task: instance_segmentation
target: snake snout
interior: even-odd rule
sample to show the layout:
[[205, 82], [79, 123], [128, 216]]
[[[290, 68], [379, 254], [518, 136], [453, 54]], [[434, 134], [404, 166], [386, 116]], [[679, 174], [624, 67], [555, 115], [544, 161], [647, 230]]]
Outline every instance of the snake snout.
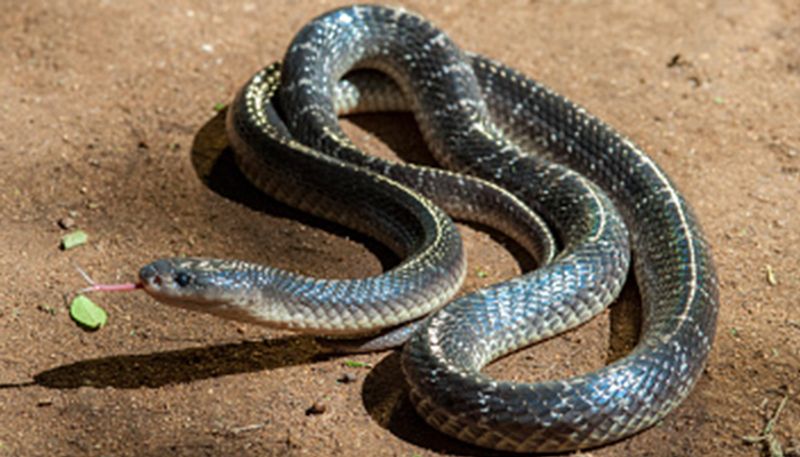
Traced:
[[142, 267], [139, 271], [139, 282], [144, 290], [153, 298], [165, 304], [197, 311], [220, 314], [224, 311], [218, 310], [219, 305], [228, 305], [231, 301], [230, 288], [235, 289], [236, 284], [225, 275], [219, 273], [221, 261], [211, 259], [191, 258], [164, 258], [152, 262]]
[[141, 268], [139, 272], [139, 277], [140, 281], [146, 288], [150, 288], [160, 286], [164, 283], [164, 278], [172, 276], [174, 272], [174, 267], [169, 261], [162, 259], [153, 262]]

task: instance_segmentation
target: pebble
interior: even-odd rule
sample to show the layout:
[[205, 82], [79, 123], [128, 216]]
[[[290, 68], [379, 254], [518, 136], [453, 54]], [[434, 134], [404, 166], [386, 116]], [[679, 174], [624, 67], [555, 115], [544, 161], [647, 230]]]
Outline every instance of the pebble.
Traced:
[[317, 401], [310, 407], [306, 410], [306, 415], [319, 415], [325, 413], [327, 409], [327, 405], [321, 401]]
[[348, 383], [352, 383], [356, 381], [357, 380], [357, 376], [352, 373], [348, 372], [343, 374], [338, 378], [338, 382], [347, 384]]
[[75, 225], [75, 220], [71, 217], [67, 216], [59, 219], [58, 219], [57, 223], [60, 228], [67, 230], [73, 228]]

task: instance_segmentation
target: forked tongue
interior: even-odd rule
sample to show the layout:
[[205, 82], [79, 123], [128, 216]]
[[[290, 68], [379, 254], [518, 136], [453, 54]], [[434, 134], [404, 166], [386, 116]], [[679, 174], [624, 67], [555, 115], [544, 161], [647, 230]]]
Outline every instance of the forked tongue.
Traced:
[[96, 292], [120, 292], [133, 291], [137, 289], [140, 289], [144, 286], [139, 282], [133, 283], [135, 282], [112, 284], [97, 284], [83, 269], [76, 265], [74, 266], [82, 277], [89, 283], [89, 286], [78, 290], [77, 293]]
[[78, 290], [78, 293], [93, 292], [113, 292], [132, 291], [143, 287], [141, 283], [134, 283], [129, 283], [107, 284], [92, 284], [89, 286]]

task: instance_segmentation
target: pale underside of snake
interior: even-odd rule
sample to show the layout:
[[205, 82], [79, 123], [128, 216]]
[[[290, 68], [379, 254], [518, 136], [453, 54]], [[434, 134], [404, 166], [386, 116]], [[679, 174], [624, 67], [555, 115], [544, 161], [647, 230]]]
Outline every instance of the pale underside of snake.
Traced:
[[[702, 371], [714, 336], [718, 303], [716, 278], [708, 247], [689, 207], [663, 171], [633, 143], [568, 100], [506, 66], [458, 49], [443, 32], [412, 12], [375, 6], [352, 6], [326, 13], [306, 25], [295, 37], [282, 63], [260, 71], [244, 86], [228, 110], [228, 133], [240, 167], [250, 180], [278, 200], [368, 234], [394, 250], [403, 260], [395, 267], [378, 276], [345, 280], [319, 279], [238, 260], [162, 259], [140, 269], [140, 283], [150, 295], [167, 304], [260, 324], [325, 335], [363, 335], [425, 317], [403, 348], [402, 365], [417, 412], [432, 426], [459, 439], [485, 447], [522, 452], [587, 448], [614, 441], [653, 425], [686, 398]], [[616, 297], [626, 276], [630, 257], [628, 230], [643, 307], [643, 325], [634, 351], [600, 370], [571, 378], [535, 383], [494, 381], [479, 370], [502, 355], [577, 326], [603, 310]], [[451, 301], [464, 276], [465, 262], [458, 233], [445, 211], [454, 217], [477, 221], [500, 229], [530, 251], [542, 264], [537, 270]], [[338, 112], [411, 109], [434, 157], [447, 171], [385, 161], [359, 152], [338, 126]], [[351, 70], [376, 70], [387, 76], [360, 76]]]

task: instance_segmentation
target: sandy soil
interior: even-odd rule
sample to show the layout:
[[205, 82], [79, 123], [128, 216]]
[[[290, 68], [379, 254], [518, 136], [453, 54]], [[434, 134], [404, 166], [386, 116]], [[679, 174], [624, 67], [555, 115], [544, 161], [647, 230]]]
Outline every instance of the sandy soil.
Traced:
[[[226, 144], [214, 106], [225, 101], [259, 67], [280, 57], [291, 36], [305, 21], [339, 2], [174, 1], [5, 1], [0, 12], [0, 279], [0, 456], [48, 456], [481, 455], [485, 452], [453, 441], [427, 428], [409, 405], [395, 352], [348, 357], [328, 357], [309, 339], [161, 307], [142, 293], [96, 296], [111, 316], [108, 326], [94, 333], [84, 332], [69, 319], [64, 295], [83, 285], [74, 263], [102, 281], [130, 280], [141, 265], [157, 257], [180, 254], [239, 257], [317, 275], [344, 277], [377, 273], [385, 265], [383, 250], [368, 241], [263, 199], [243, 183], [225, 155], [213, 161]], [[621, 443], [584, 453], [599, 456], [763, 455], [763, 445], [746, 444], [741, 436], [758, 434], [783, 397], [789, 396], [775, 429], [775, 438], [787, 448], [800, 446], [800, 207], [800, 5], [794, 0], [552, 1], [510, 1], [503, 9], [486, 0], [433, 5], [420, 1], [406, 3], [444, 27], [460, 45], [506, 62], [560, 90], [636, 140], [669, 172], [697, 211], [713, 247], [720, 276], [722, 305], [715, 347], [706, 372], [687, 401], [659, 425]], [[636, 290], [627, 290], [628, 299], [583, 328], [495, 363], [488, 371], [508, 379], [535, 379], [579, 373], [602, 365], [632, 344], [629, 316], [637, 312]], [[359, 144], [407, 157], [420, 148], [420, 138], [408, 116], [372, 116], [345, 122]], [[469, 289], [515, 275], [520, 269], [513, 256], [487, 234], [464, 226], [470, 262]], [[91, 235], [89, 244], [66, 252], [57, 248], [64, 231], [56, 223], [67, 216]], [[322, 415], [305, 414], [317, 401], [326, 407]], [[348, 359], [369, 363], [367, 367], [347, 367]]]

